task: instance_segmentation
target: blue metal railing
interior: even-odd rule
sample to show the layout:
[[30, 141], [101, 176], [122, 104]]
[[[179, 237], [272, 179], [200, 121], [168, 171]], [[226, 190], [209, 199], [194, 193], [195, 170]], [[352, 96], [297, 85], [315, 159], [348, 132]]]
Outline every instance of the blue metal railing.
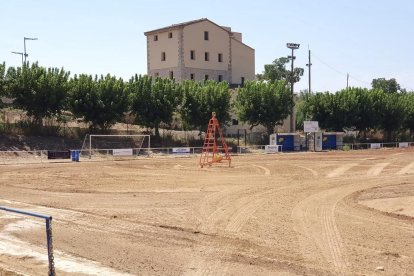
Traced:
[[48, 275], [51, 276], [55, 276], [54, 260], [53, 251], [52, 230], [52, 217], [32, 212], [25, 211], [12, 208], [4, 207], [5, 206], [0, 206], [0, 210], [2, 210], [15, 213], [34, 217], [38, 218], [45, 219], [46, 223], [46, 232], [47, 244], [48, 254], [49, 268]]

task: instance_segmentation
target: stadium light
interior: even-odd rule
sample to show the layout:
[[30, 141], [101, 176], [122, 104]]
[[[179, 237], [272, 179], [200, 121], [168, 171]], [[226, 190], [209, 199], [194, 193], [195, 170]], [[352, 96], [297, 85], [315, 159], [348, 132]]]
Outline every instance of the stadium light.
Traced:
[[17, 54], [21, 55], [22, 61], [22, 67], [24, 62], [23, 58], [24, 54], [21, 52], [15, 52], [13, 51], [10, 53]]
[[[293, 43], [288, 43], [286, 44], [287, 48], [291, 49], [292, 53], [291, 56], [289, 56], [287, 57], [291, 59], [291, 76], [290, 80], [291, 84], [291, 92], [292, 102], [294, 102], [294, 81], [293, 77], [294, 71], [294, 59], [296, 58], [294, 55], [294, 50], [299, 49], [300, 45], [301, 44]], [[291, 133], [295, 132], [294, 112], [294, 108], [293, 107], [290, 116], [290, 131]]]
[[26, 63], [26, 59], [28, 55], [26, 52], [26, 40], [38, 40], [38, 38], [32, 38], [24, 37], [24, 63]]

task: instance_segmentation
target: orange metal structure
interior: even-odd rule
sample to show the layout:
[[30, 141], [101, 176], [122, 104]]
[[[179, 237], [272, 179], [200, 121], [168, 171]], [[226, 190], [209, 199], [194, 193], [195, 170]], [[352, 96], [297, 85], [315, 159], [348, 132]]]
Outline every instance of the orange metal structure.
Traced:
[[[224, 160], [227, 160], [230, 168], [231, 160], [228, 150], [228, 147], [223, 137], [221, 128], [216, 116], [215, 112], [213, 112], [212, 117], [209, 121], [208, 127], [204, 142], [202, 153], [200, 159], [200, 166], [202, 167], [206, 165], [210, 166], [214, 163], [219, 163]], [[219, 136], [219, 140], [217, 141], [216, 137], [217, 133]]]

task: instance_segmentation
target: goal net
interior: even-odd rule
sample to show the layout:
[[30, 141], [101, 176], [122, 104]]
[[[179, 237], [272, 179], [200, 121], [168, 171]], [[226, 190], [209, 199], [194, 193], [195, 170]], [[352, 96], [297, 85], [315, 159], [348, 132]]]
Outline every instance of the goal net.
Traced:
[[111, 157], [116, 158], [135, 158], [139, 156], [149, 156], [150, 152], [150, 135], [101, 135], [89, 134], [85, 136], [81, 152], [82, 156], [86, 155], [90, 158], [107, 158]]

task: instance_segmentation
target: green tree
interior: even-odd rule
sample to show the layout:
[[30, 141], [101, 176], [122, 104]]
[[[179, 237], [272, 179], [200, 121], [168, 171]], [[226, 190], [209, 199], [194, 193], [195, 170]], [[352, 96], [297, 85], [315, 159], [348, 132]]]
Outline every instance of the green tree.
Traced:
[[238, 90], [238, 94], [235, 103], [237, 114], [241, 121], [248, 122], [250, 125], [250, 129], [260, 124], [265, 126], [269, 135], [274, 132], [275, 126], [283, 123], [283, 120], [289, 115], [291, 110], [293, 107], [293, 102], [290, 91], [286, 86], [285, 81], [280, 81], [265, 83], [266, 82], [247, 81], [244, 86]]
[[4, 96], [6, 91], [6, 67], [5, 63], [1, 63], [3, 64], [0, 64], [0, 96]]
[[7, 76], [9, 83], [10, 97], [14, 98], [14, 106], [22, 109], [26, 111], [28, 115], [33, 117], [33, 122], [41, 126], [43, 118], [59, 115], [66, 105], [67, 95], [69, 88], [69, 83], [68, 81], [70, 73], [65, 71], [64, 69], [52, 68], [47, 69], [39, 66], [36, 62], [30, 66], [26, 63], [21, 69], [20, 67], [16, 69], [12, 67], [8, 69]]
[[403, 96], [403, 101], [405, 108], [405, 115], [406, 113], [405, 119], [403, 124], [404, 128], [409, 130], [410, 132], [410, 134], [411, 138], [414, 134], [414, 92], [410, 92], [412, 93], [407, 93], [407, 94]]
[[6, 67], [5, 63], [1, 63], [3, 64], [0, 64], [0, 108], [4, 107], [3, 106], [3, 102], [1, 98], [5, 96], [6, 96], [6, 90], [7, 92], [6, 83]]
[[174, 113], [177, 109], [181, 99], [179, 85], [172, 80], [167, 78], [154, 78], [146, 76], [139, 76], [135, 75], [128, 83], [128, 90], [130, 97], [132, 111], [136, 116], [136, 122], [144, 126], [155, 129], [155, 134], [158, 138], [160, 136], [159, 129], [161, 123], [170, 124]]
[[372, 80], [372, 88], [384, 91], [386, 93], [396, 93], [402, 90], [400, 86], [397, 82], [395, 78], [392, 78], [388, 80], [384, 78], [378, 78]]
[[327, 92], [323, 93], [319, 92], [311, 95], [304, 103], [302, 109], [301, 107], [301, 112], [303, 112], [307, 118], [307, 119], [311, 120], [318, 121], [320, 128], [324, 129], [328, 129], [332, 126], [330, 126], [331, 106], [330, 107], [331, 102], [330, 98], [333, 96]]
[[406, 109], [404, 103], [404, 99], [401, 95], [394, 93], [385, 93], [384, 91], [383, 100], [381, 106], [381, 121], [380, 128], [384, 130], [385, 140], [389, 141], [393, 141], [396, 137], [396, 132], [400, 130], [403, 126], [405, 119], [406, 113]]
[[123, 115], [128, 109], [128, 95], [123, 80], [107, 74], [104, 78], [102, 75], [99, 79], [96, 75], [94, 80], [91, 75], [84, 75], [76, 76], [71, 80], [70, 103], [71, 110], [75, 117], [81, 118], [84, 122], [89, 123], [91, 128], [109, 129], [114, 124], [122, 119]]
[[284, 80], [291, 84], [292, 80], [294, 83], [299, 81], [304, 72], [304, 68], [294, 68], [293, 73], [292, 75], [291, 71], [286, 69], [286, 66], [289, 62], [289, 58], [284, 57], [280, 57], [280, 58], [274, 60], [272, 64], [266, 64], [264, 67], [265, 71], [264, 69], [263, 75], [258, 75], [260, 81], [261, 80], [266, 80], [273, 81]]
[[231, 95], [229, 91], [228, 83], [224, 82], [218, 83], [210, 80], [203, 83], [200, 83], [192, 81], [184, 81], [181, 88], [183, 97], [180, 112], [184, 127], [187, 129], [196, 129], [200, 131], [206, 130], [209, 120], [212, 116], [212, 112], [215, 112], [220, 124], [225, 125], [230, 119], [229, 113], [231, 106]]

